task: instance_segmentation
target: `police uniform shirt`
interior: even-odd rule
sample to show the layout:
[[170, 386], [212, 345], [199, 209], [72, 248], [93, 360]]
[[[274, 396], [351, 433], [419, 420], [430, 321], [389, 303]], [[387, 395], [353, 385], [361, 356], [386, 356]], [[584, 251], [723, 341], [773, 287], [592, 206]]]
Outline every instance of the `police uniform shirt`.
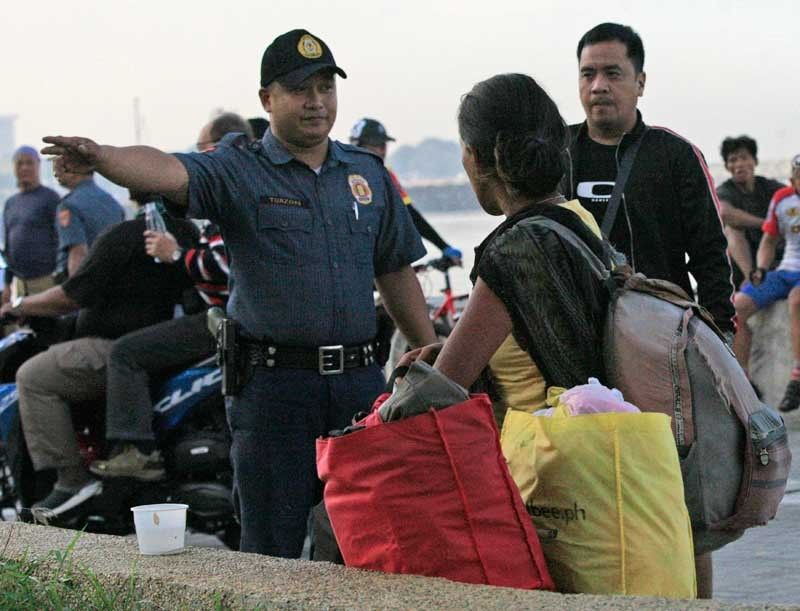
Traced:
[[111, 195], [96, 184], [93, 179], [89, 178], [77, 184], [62, 200], [57, 209], [57, 227], [59, 243], [57, 270], [67, 270], [69, 248], [81, 244], [91, 247], [98, 235], [109, 226], [122, 222], [125, 218], [124, 210]]
[[246, 335], [286, 345], [309, 346], [357, 344], [372, 339], [377, 331], [372, 278], [401, 269], [424, 255], [425, 250], [402, 201], [380, 159], [363, 150], [330, 140], [328, 155], [318, 173], [294, 158], [268, 130], [261, 142], [249, 143], [242, 134], [228, 134], [212, 152], [175, 155], [185, 166], [189, 176], [189, 207], [191, 216], [210, 219], [220, 226], [230, 257], [231, 294], [227, 312], [241, 324]]

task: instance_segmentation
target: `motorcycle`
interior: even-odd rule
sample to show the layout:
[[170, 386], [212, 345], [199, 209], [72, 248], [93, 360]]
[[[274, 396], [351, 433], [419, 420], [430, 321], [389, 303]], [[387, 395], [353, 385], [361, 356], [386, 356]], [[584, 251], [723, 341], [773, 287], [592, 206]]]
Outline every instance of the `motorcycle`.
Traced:
[[[230, 549], [238, 549], [240, 528], [235, 516], [231, 493], [233, 476], [229, 459], [230, 441], [221, 389], [221, 374], [213, 356], [182, 371], [176, 372], [155, 384], [152, 390], [154, 401], [153, 427], [166, 471], [166, 479], [156, 482], [144, 482], [128, 478], [105, 478], [102, 493], [53, 520], [50, 525], [109, 534], [128, 534], [134, 532], [131, 506], [167, 502], [188, 504], [187, 526], [193, 530], [218, 536]], [[0, 507], [3, 519], [33, 520], [29, 507], [49, 492], [55, 479], [54, 471], [34, 471], [21, 433], [18, 394], [13, 379], [16, 368], [25, 360], [43, 348], [34, 329], [20, 329], [0, 341], [0, 381], [7, 382], [0, 385]], [[106, 455], [103, 401], [78, 406], [73, 412], [73, 420], [85, 465]]]

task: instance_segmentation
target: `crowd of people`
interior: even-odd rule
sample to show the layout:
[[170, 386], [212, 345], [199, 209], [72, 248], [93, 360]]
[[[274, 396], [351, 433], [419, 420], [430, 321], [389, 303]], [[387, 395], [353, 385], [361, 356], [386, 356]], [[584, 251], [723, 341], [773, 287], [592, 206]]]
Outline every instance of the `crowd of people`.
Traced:
[[[259, 95], [270, 122], [249, 123], [228, 112], [201, 128], [196, 153], [168, 154], [146, 146], [113, 147], [81, 137], [45, 137], [60, 183], [71, 191], [63, 198], [39, 184], [39, 155], [27, 146], [13, 156], [20, 192], [7, 201], [4, 216], [6, 275], [2, 313], [19, 318], [77, 313], [75, 337], [28, 360], [17, 373], [23, 432], [36, 469], [57, 469], [55, 488], [33, 508], [45, 516], [55, 517], [99, 493], [103, 477], [125, 477], [156, 481], [164, 472], [151, 424], [150, 380], [160, 372], [213, 355], [216, 343], [206, 329], [205, 308], [220, 305], [240, 327], [241, 383], [227, 401], [236, 504], [242, 528], [241, 550], [286, 557], [301, 556], [310, 509], [322, 498], [315, 467], [315, 438], [350, 424], [355, 413], [368, 410], [386, 382], [374, 357], [376, 324], [373, 287], [414, 350], [405, 359], [425, 358], [451, 379], [469, 388], [488, 367], [504, 407], [532, 412], [544, 406], [547, 387], [572, 387], [603, 376], [601, 334], [607, 295], [582, 258], [553, 232], [525, 222], [531, 216], [550, 218], [570, 229], [610, 266], [602, 241], [606, 236], [634, 270], [681, 286], [709, 311], [746, 369], [750, 343], [749, 316], [777, 300], [789, 299], [795, 367], [780, 409], [791, 412], [800, 402], [800, 155], [793, 160], [791, 186], [755, 175], [757, 144], [750, 137], [726, 138], [720, 152], [732, 178], [715, 189], [702, 153], [680, 134], [646, 124], [636, 106], [646, 87], [642, 38], [628, 26], [604, 22], [582, 35], [577, 47], [579, 94], [586, 118], [569, 126], [546, 91], [531, 76], [503, 73], [476, 84], [461, 100], [457, 117], [464, 168], [483, 211], [506, 219], [476, 250], [472, 293], [462, 318], [445, 344], [438, 344], [412, 263], [426, 254], [419, 234], [455, 261], [462, 255], [424, 221], [394, 173], [384, 166], [387, 143], [393, 140], [379, 121], [365, 117], [352, 128], [349, 145], [328, 138], [337, 116], [337, 86], [347, 76], [324, 41], [304, 29], [278, 35], [262, 54]], [[72, 403], [105, 395], [107, 436], [114, 449], [109, 458], [83, 466], [69, 415]], [[91, 180], [94, 171], [131, 190], [135, 201], [159, 201], [168, 231], [147, 231], [142, 218], [123, 222], [121, 208]], [[711, 594], [711, 560], [710, 553], [696, 558], [699, 595]], [[173, 310], [188, 288], [201, 300], [183, 316], [173, 319]], [[734, 263], [736, 294], [734, 301], [729, 254]]]

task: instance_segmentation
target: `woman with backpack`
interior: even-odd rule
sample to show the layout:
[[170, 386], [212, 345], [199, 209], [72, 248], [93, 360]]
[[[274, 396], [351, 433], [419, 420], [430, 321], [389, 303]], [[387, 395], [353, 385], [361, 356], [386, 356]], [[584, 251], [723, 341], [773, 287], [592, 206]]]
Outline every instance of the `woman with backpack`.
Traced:
[[488, 364], [494, 388], [500, 391], [499, 415], [509, 408], [533, 412], [545, 405], [546, 388], [552, 386], [570, 387], [585, 383], [590, 376], [603, 380], [601, 328], [606, 308], [606, 293], [578, 250], [561, 239], [557, 233], [533, 222], [533, 217], [550, 219], [572, 230], [603, 260], [607, 262], [594, 218], [575, 200], [567, 202], [557, 189], [564, 173], [563, 154], [567, 144], [567, 126], [551, 98], [531, 77], [520, 74], [501, 74], [477, 84], [461, 100], [458, 116], [464, 166], [481, 207], [492, 216], [504, 215], [507, 219], [476, 249], [476, 262], [471, 277], [475, 287], [459, 323], [445, 345], [433, 345], [409, 354], [406, 362], [418, 357], [429, 361], [436, 357], [435, 368], [465, 387], [471, 386]]
[[[559, 191], [569, 131], [554, 102], [532, 77], [520, 74], [502, 74], [478, 83], [462, 99], [458, 113], [463, 165], [481, 207], [492, 216], [504, 215], [507, 219], [478, 246], [471, 276], [474, 287], [462, 317], [445, 344], [435, 344], [410, 352], [400, 362], [401, 367], [421, 358], [460, 385], [470, 388], [488, 366], [495, 407], [499, 427], [507, 408], [533, 412], [545, 406], [547, 387], [569, 388], [586, 383], [590, 376], [605, 382], [602, 352], [602, 329], [610, 296], [580, 251], [541, 219], [567, 227], [608, 266], [608, 252], [603, 247], [600, 230], [592, 215], [575, 200], [567, 201]], [[696, 558], [698, 585], [711, 592], [710, 554]]]

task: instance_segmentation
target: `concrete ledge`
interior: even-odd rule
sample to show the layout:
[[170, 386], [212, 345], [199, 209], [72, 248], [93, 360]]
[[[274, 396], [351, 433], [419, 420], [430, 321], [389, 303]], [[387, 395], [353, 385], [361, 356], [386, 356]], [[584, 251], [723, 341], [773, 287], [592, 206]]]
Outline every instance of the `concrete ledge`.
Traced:
[[752, 316], [748, 322], [753, 334], [750, 361], [750, 376], [762, 391], [764, 403], [776, 408], [783, 396], [793, 365], [791, 345], [791, 325], [787, 300], [781, 300]]
[[[572, 610], [605, 609], [778, 609], [783, 607], [734, 605], [711, 601], [673, 601], [647, 598], [571, 595], [462, 584], [435, 578], [393, 575], [297, 560], [287, 560], [215, 549], [189, 547], [184, 553], [173, 556], [140, 556], [134, 539], [82, 533], [73, 550], [73, 562], [92, 570], [106, 587], [119, 587], [135, 572], [139, 597], [159, 608], [170, 609], [195, 609], [216, 608], [220, 603], [227, 608], [354, 609], [568, 609]], [[0, 556], [10, 559], [45, 559], [51, 550], [64, 550], [77, 535], [75, 531], [18, 523], [0, 522]]]

